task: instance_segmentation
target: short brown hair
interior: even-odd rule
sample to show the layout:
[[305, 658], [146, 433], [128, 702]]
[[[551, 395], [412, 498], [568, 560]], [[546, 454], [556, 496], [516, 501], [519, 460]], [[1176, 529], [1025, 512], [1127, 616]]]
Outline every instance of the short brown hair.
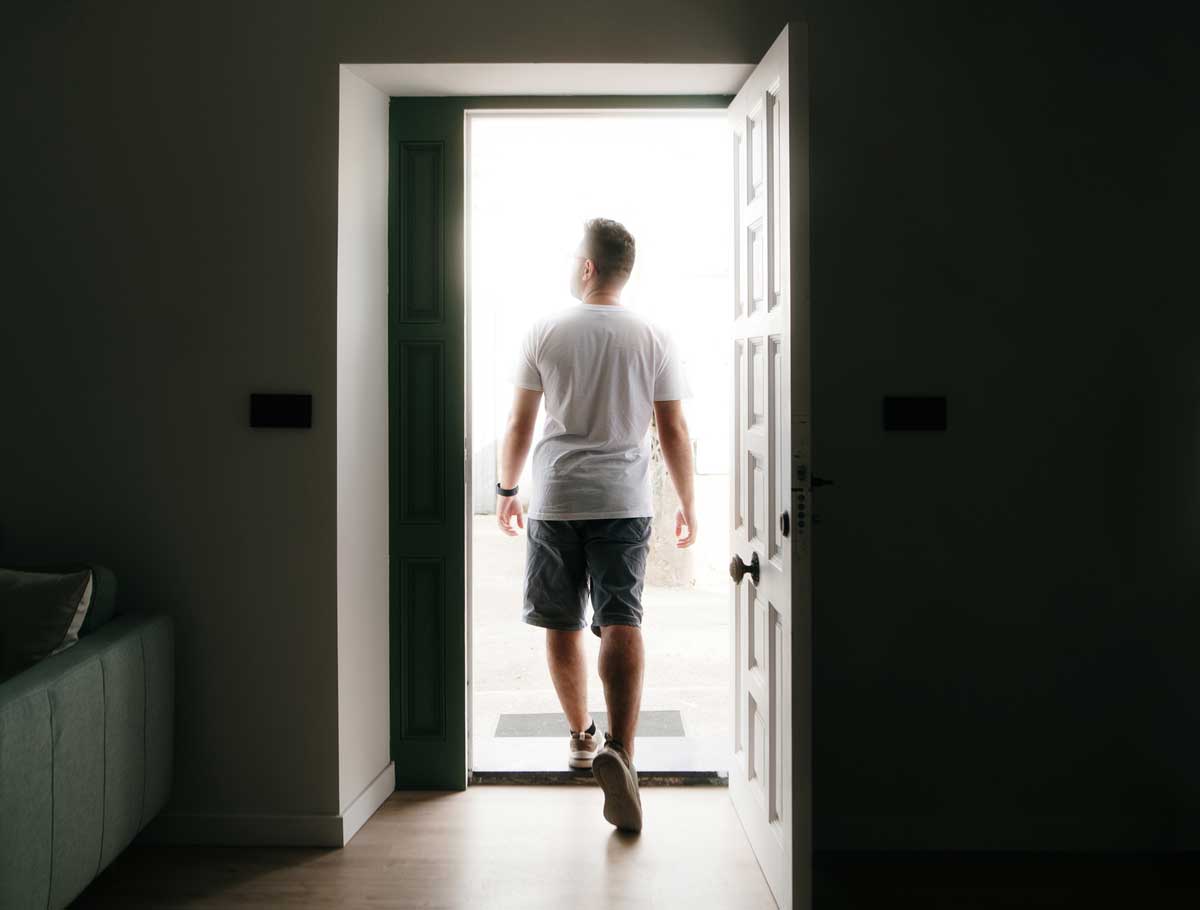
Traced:
[[584, 246], [601, 280], [608, 280], [614, 278], [627, 279], [631, 273], [635, 257], [635, 243], [633, 237], [623, 225], [613, 220], [604, 218], [594, 218], [585, 222]]

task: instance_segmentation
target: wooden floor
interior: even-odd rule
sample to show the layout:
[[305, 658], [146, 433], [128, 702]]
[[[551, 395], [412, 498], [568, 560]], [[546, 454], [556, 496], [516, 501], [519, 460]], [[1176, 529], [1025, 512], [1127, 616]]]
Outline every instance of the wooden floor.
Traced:
[[588, 910], [592, 908], [729, 908], [733, 910], [774, 910], [774, 903], [724, 788], [682, 787], [643, 787], [644, 828], [640, 836], [619, 833], [601, 817], [602, 793], [595, 787], [478, 785], [456, 793], [396, 792], [342, 850], [296, 848], [130, 847], [85, 890], [72, 907], [151, 907], [444, 908]]
[[[593, 908], [654, 908], [664, 910], [771, 910], [775, 907], [723, 787], [646, 787], [642, 791], [646, 820], [641, 836], [619, 834], [600, 817], [602, 795], [596, 787], [478, 785], [460, 793], [395, 793], [344, 849], [262, 848], [129, 847], [72, 905], [79, 908], [272, 907], [323, 908], [444, 908], [589, 910]], [[1006, 853], [816, 854], [812, 905], [818, 910], [899, 910], [991, 910], [995, 908], [1121, 908], [1125, 910], [1196, 910], [1200, 905], [1200, 855], [1032, 854]]]

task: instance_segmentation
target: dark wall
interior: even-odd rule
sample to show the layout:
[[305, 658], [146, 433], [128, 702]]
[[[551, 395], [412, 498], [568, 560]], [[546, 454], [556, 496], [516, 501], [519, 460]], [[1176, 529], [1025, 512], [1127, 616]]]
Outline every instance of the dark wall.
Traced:
[[[403, 61], [756, 61], [790, 16], [811, 26], [814, 415], [814, 472], [836, 482], [815, 492], [815, 770], [817, 847], [1200, 847], [1195, 641], [1200, 640], [1200, 338], [1189, 266], [1195, 125], [1191, 32], [1159, 15], [1112, 15], [1080, 5], [822, 2], [540, 2], [450, 3], [30, 4], [6, 21], [0, 88], [7, 116], [0, 171], [5, 203], [0, 534], [7, 554], [93, 555], [115, 567], [131, 600], [172, 610], [181, 622], [178, 810], [336, 812], [335, 475], [334, 402], [338, 63]], [[314, 391], [314, 429], [306, 435], [255, 436], [244, 426], [244, 393], [277, 385]], [[878, 407], [883, 394], [946, 394], [950, 407], [946, 434], [883, 434]]]
[[[1200, 632], [1200, 322], [1178, 264], [1185, 227], [1169, 204], [1187, 141], [1195, 148], [1195, 115], [1185, 124], [1182, 85], [1167, 78], [1181, 43], [1124, 18], [1025, 12], [991, 15], [905, 6], [902, 14], [818, 16], [814, 26], [813, 183], [814, 459], [816, 473], [837, 482], [813, 494], [822, 521], [814, 536], [817, 844], [826, 846], [1195, 847], [1200, 743], [1193, 720], [1200, 676], [1194, 645]], [[881, 394], [945, 394], [950, 423], [945, 434], [883, 433], [879, 416]]]

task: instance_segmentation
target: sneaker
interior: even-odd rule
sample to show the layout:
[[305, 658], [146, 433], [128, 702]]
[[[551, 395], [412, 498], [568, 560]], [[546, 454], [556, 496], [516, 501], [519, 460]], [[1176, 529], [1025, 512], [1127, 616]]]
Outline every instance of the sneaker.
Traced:
[[603, 817], [619, 829], [630, 831], [640, 831], [642, 827], [642, 810], [636, 770], [624, 748], [606, 731], [604, 735], [605, 745], [594, 758], [592, 765], [593, 775], [604, 792]]
[[587, 769], [593, 766], [593, 760], [600, 748], [599, 742], [596, 735], [583, 732], [571, 732], [569, 748], [569, 764], [570, 768]]

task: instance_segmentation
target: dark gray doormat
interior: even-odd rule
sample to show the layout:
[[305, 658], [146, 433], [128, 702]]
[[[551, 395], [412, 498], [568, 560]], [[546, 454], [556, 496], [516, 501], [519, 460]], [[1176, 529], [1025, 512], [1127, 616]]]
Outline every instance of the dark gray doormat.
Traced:
[[[552, 713], [501, 714], [495, 732], [494, 737], [540, 737], [567, 736], [569, 729], [564, 713]], [[640, 737], [685, 737], [681, 714], [678, 710], [640, 711], [636, 735]], [[607, 728], [607, 712], [591, 712], [597, 728], [597, 733], [600, 737]]]

